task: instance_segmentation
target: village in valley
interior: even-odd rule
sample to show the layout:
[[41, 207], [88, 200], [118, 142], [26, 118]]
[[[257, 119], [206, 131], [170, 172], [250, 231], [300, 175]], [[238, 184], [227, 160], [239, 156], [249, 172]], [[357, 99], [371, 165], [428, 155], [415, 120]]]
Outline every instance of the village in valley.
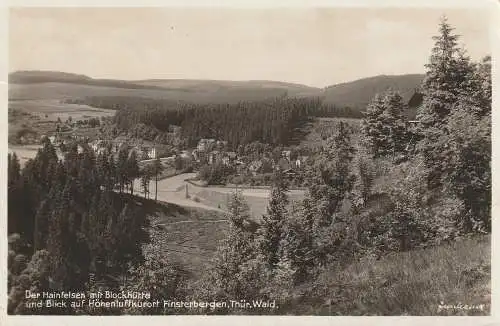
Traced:
[[[33, 148], [26, 159], [34, 156], [38, 147], [46, 138], [53, 144], [60, 158], [64, 158], [65, 153], [76, 144], [78, 153], [82, 153], [85, 147], [92, 149], [96, 156], [108, 152], [118, 158], [119, 150], [126, 150], [129, 156], [133, 151], [142, 167], [156, 160], [161, 161], [162, 171], [160, 179], [182, 173], [197, 172], [197, 177], [193, 178], [191, 173], [190, 178], [199, 180], [203, 184], [251, 187], [256, 186], [270, 186], [273, 171], [280, 170], [296, 188], [302, 188], [307, 184], [303, 184], [309, 157], [315, 151], [318, 144], [327, 137], [324, 126], [328, 124], [329, 118], [320, 118], [324, 123], [309, 125], [310, 138], [314, 141], [311, 147], [306, 141], [293, 146], [272, 146], [258, 142], [251, 143], [234, 149], [230, 147], [227, 140], [211, 138], [200, 138], [194, 147], [188, 148], [183, 140], [181, 127], [172, 125], [166, 133], [168, 142], [145, 139], [132, 136], [128, 132], [117, 133], [115, 129], [110, 128], [112, 121], [108, 116], [92, 117], [84, 116], [80, 119], [74, 119], [70, 116], [63, 122], [60, 117], [52, 116], [53, 122], [45, 121], [43, 129], [36, 130], [38, 126], [17, 136], [17, 143], [28, 148]], [[409, 116], [408, 123], [413, 128], [418, 126], [418, 121], [414, 119], [414, 114], [422, 104], [422, 90], [416, 89], [403, 94], [407, 102], [405, 110]], [[223, 178], [211, 178], [202, 171], [210, 168], [223, 170]], [[409, 139], [406, 145], [407, 149], [414, 148], [416, 139]], [[18, 115], [31, 115], [21, 110], [15, 110]], [[356, 125], [356, 120], [347, 119], [348, 123]]]

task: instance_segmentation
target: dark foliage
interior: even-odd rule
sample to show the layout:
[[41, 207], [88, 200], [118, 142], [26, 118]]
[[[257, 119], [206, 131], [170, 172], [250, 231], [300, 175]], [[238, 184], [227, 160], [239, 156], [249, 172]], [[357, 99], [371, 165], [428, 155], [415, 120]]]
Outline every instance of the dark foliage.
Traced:
[[[29, 263], [25, 270], [17, 264], [10, 264], [9, 305], [9, 313], [20, 314], [33, 312], [26, 309], [23, 303], [24, 296], [19, 297], [17, 293], [26, 287], [25, 278], [37, 277], [38, 281], [37, 291], [58, 290], [84, 291], [89, 289], [89, 279], [101, 280], [126, 274], [131, 266], [139, 266], [143, 261], [141, 244], [149, 239], [143, 228], [146, 224], [144, 212], [140, 212], [132, 197], [112, 191], [117, 184], [119, 190], [131, 180], [126, 168], [132, 167], [130, 171], [137, 173], [133, 163], [122, 154], [125, 164], [114, 165], [112, 156], [105, 153], [96, 158], [92, 151], [87, 148], [80, 152], [71, 146], [63, 162], [59, 160], [50, 141], [46, 141], [34, 159], [28, 161], [22, 170], [15, 154], [8, 158], [8, 176], [9, 235], [17, 234], [18, 242], [23, 244], [11, 247], [16, 256], [23, 255]], [[46, 309], [45, 313], [58, 314], [70, 314], [76, 311], [55, 309]], [[33, 276], [36, 266], [42, 264], [48, 264], [46, 269]], [[107, 284], [112, 288], [115, 284]]]

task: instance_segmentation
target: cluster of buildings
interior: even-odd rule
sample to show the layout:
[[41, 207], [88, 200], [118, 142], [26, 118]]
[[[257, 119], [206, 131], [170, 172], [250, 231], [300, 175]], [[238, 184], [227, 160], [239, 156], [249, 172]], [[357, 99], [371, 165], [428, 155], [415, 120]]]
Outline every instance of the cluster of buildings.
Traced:
[[201, 139], [198, 144], [196, 149], [192, 151], [192, 156], [195, 162], [200, 163], [205, 163], [209, 165], [215, 164], [219, 162], [224, 165], [234, 167], [240, 172], [247, 171], [254, 175], [265, 173], [269, 173], [276, 169], [280, 169], [287, 174], [294, 174], [303, 167], [308, 157], [306, 156], [299, 156], [293, 159], [291, 157], [292, 152], [289, 150], [282, 151], [280, 159], [275, 159], [267, 157], [263, 157], [259, 159], [248, 160], [248, 157], [240, 157], [237, 152], [224, 150], [228, 142], [220, 141], [213, 139]]
[[55, 148], [55, 149], [61, 153], [65, 152], [68, 148], [69, 145], [77, 143], [77, 149], [79, 153], [82, 153], [84, 149], [83, 148], [82, 143], [88, 143], [88, 137], [74, 135], [72, 134], [57, 133], [50, 136], [42, 135], [41, 140], [48, 139]]
[[[106, 151], [110, 151], [112, 153], [116, 153], [124, 146], [125, 142], [113, 142], [99, 139], [93, 141], [89, 144], [96, 154], [102, 153]], [[144, 159], [157, 159], [157, 151], [155, 146], [136, 145], [130, 148], [130, 152], [134, 151], [139, 159], [143, 160]]]

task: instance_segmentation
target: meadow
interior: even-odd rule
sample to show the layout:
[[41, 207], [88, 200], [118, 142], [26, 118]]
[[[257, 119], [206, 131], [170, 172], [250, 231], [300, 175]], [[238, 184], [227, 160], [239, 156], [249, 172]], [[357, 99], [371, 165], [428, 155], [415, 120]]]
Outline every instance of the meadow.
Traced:
[[[486, 235], [460, 239], [451, 243], [429, 248], [390, 254], [380, 259], [369, 257], [340, 269], [325, 269], [313, 283], [305, 283], [294, 294], [293, 305], [299, 314], [326, 315], [449, 315], [457, 316], [470, 315], [489, 315], [491, 299], [491, 236]], [[461, 309], [460, 305], [471, 305], [473, 309]]]
[[114, 115], [115, 111], [113, 110], [92, 107], [80, 104], [72, 104], [64, 103], [56, 99], [38, 99], [34, 100], [13, 100], [9, 101], [9, 108], [16, 110], [21, 110], [23, 111], [39, 117], [41, 121], [56, 121], [59, 117], [62, 121], [66, 121], [70, 117], [74, 120], [82, 120], [92, 118], [98, 118], [102, 116], [109, 117]]

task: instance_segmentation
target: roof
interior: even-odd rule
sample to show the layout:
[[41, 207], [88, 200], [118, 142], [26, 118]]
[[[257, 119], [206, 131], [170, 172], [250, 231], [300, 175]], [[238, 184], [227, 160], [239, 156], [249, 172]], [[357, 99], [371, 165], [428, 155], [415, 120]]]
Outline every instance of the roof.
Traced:
[[414, 108], [420, 106], [423, 100], [423, 94], [416, 90], [407, 101], [407, 103], [410, 108]]

